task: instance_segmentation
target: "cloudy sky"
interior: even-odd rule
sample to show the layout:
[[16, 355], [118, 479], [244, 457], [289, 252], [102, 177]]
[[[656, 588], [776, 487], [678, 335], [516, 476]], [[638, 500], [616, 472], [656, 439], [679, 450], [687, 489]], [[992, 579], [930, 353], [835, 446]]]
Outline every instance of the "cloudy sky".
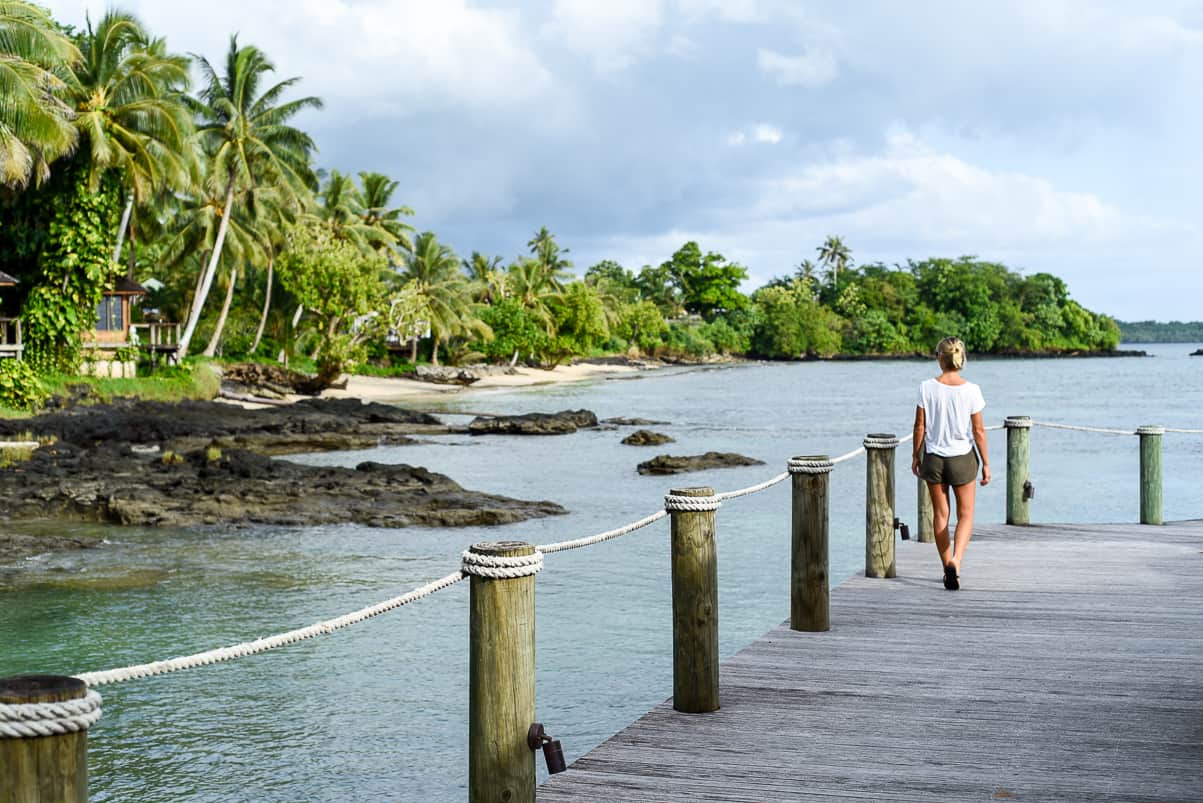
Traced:
[[[435, 231], [464, 255], [475, 249], [514, 258], [543, 224], [569, 249], [579, 272], [604, 257], [634, 268], [662, 261], [689, 238], [748, 266], [751, 289], [809, 257], [827, 234], [842, 235], [857, 262], [974, 254], [1028, 273], [1047, 271], [1063, 276], [1081, 303], [1123, 319], [1203, 319], [1203, 3], [1193, 0], [1013, 0], [992, 4], [942, 0], [819, 2], [764, 0], [298, 0], [292, 2], [127, 0], [117, 6], [136, 14], [174, 50], [199, 53], [218, 63], [233, 32], [269, 53], [282, 77], [303, 76], [302, 91], [323, 97], [327, 107], [300, 120], [320, 145], [319, 164], [345, 171], [378, 170], [401, 180], [398, 200], [416, 208], [415, 226]], [[80, 24], [86, 10], [98, 16], [107, 3], [57, 0], [48, 3], [60, 20]]]

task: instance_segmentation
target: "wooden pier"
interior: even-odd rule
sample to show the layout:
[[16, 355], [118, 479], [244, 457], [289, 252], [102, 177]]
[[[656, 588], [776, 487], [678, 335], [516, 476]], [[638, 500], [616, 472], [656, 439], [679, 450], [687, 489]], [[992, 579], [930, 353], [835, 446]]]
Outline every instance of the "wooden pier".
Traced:
[[720, 665], [720, 710], [700, 715], [675, 712], [670, 699], [539, 787], [539, 801], [984, 801], [997, 800], [1126, 803], [1203, 800], [1203, 520], [1160, 525], [980, 525], [967, 553], [960, 592], [945, 592], [934, 545], [909, 542], [898, 544], [896, 579], [852, 578], [830, 593], [830, 632], [794, 632], [784, 623]]

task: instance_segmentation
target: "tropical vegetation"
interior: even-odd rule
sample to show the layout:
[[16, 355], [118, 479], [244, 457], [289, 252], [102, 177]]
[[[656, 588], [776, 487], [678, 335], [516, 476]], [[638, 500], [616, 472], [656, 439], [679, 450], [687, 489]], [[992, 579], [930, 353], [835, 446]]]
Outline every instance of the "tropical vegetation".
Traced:
[[855, 354], [925, 354], [940, 337], [955, 332], [978, 353], [1114, 349], [1121, 334], [1115, 322], [1074, 302], [1063, 281], [1047, 273], [1024, 275], [1005, 265], [967, 256], [857, 265], [851, 245], [830, 235], [787, 273], [748, 293], [748, 268], [691, 240], [657, 263], [631, 268], [612, 260], [577, 267], [559, 239], [545, 227], [533, 233], [512, 259], [476, 250], [464, 259], [432, 230], [417, 231], [400, 181], [375, 170], [350, 173], [319, 165], [316, 145], [301, 123], [322, 108], [322, 99], [304, 94], [301, 77], [280, 78], [269, 55], [232, 35], [221, 61], [177, 53], [130, 14], [114, 10], [75, 29], [59, 24], [37, 5], [19, 0], [0, 0], [0, 269], [20, 282], [0, 291], [0, 307], [25, 322], [29, 370], [5, 367], [0, 389], [7, 400], [23, 382], [40, 395], [36, 378], [76, 373], [90, 353], [81, 335], [93, 325], [100, 297], [122, 277], [151, 286], [140, 313], [180, 323], [180, 356], [203, 355], [300, 363], [330, 378], [357, 366], [377, 372], [410, 370], [419, 361], [462, 363], [481, 360], [549, 366], [583, 355], [614, 354], [690, 360], [732, 355], [779, 359]]

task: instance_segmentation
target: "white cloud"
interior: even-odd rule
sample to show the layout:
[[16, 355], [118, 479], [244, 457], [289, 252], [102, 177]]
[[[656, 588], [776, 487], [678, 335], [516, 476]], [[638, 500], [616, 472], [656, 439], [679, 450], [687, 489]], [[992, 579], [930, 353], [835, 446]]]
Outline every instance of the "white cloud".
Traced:
[[774, 77], [780, 85], [795, 85], [807, 88], [818, 88], [831, 82], [838, 75], [838, 67], [835, 55], [830, 49], [816, 47], [809, 49], [797, 56], [787, 56], [770, 49], [757, 49], [757, 65], [761, 71]]
[[[260, 46], [276, 64], [279, 77], [304, 76], [300, 91], [326, 96], [329, 101], [384, 103], [421, 98], [478, 108], [495, 109], [530, 101], [556, 88], [553, 76], [530, 47], [528, 32], [523, 29], [521, 11], [475, 8], [463, 0], [306, 0], [298, 3], [273, 3], [269, 9], [245, 0], [210, 0], [204, 3], [165, 4], [148, 0], [133, 0], [123, 5], [141, 18], [156, 35], [166, 35], [170, 48], [202, 53], [220, 69], [230, 33], [238, 30], [240, 43]], [[84, 4], [62, 0], [51, 0], [58, 19], [81, 25]], [[95, 20], [105, 10], [102, 2], [91, 0], [86, 4]]]
[[747, 144], [756, 144], [777, 145], [783, 140], [784, 135], [781, 129], [776, 126], [765, 123], [756, 123], [744, 129], [731, 132], [726, 138], [726, 142], [729, 146], [738, 147]]
[[610, 73], [625, 69], [650, 50], [654, 36], [663, 24], [663, 9], [660, 0], [555, 0], [550, 21], [543, 26], [542, 35], [544, 39], [557, 41], [572, 50], [589, 55], [598, 73]]

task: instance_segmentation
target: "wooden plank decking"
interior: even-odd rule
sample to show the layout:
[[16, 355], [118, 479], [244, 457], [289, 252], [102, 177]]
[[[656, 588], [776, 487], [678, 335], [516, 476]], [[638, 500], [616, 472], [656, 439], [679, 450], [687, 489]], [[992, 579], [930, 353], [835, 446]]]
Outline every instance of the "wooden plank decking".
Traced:
[[782, 624], [721, 665], [721, 711], [703, 715], [676, 714], [669, 700], [546, 782], [537, 793], [541, 803], [553, 801], [1089, 801], [1096, 803], [1203, 800], [1203, 520], [1161, 526], [980, 526], [968, 553], [961, 592], [943, 591], [933, 545], [901, 542], [896, 580], [851, 579], [832, 591], [832, 631], [795, 634]]

